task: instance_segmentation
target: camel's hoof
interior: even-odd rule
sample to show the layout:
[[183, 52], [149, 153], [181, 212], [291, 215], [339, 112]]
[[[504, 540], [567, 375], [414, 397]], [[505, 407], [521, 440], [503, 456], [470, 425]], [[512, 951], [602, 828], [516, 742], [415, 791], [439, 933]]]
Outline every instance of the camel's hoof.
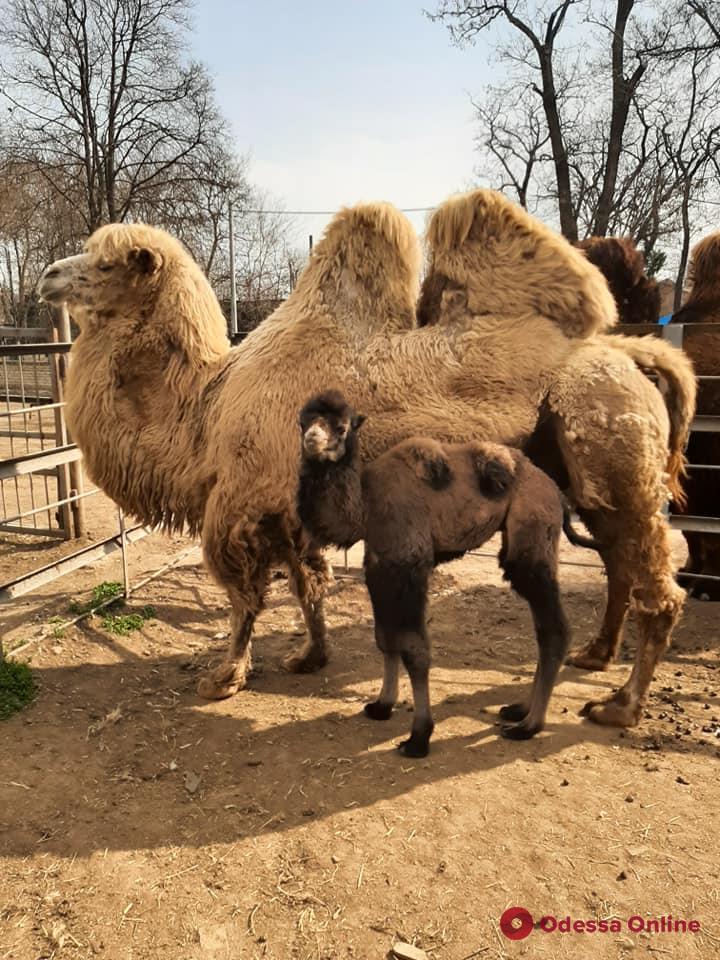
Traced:
[[429, 741], [422, 739], [415, 739], [411, 736], [409, 739], [400, 743], [397, 748], [402, 755], [409, 758], [417, 759], [426, 757], [429, 752]]
[[604, 701], [590, 701], [581, 709], [580, 714], [590, 720], [601, 725], [624, 727], [631, 727], [638, 724], [641, 710], [638, 706], [619, 702], [612, 698]]
[[302, 648], [301, 650], [292, 652], [284, 657], [282, 661], [282, 668], [291, 673], [313, 673], [327, 665], [329, 659], [327, 651], [323, 649], [311, 648], [309, 650]]
[[600, 654], [591, 646], [589, 646], [569, 655], [566, 660], [566, 664], [585, 670], [596, 671], [604, 671], [608, 668], [611, 658]]
[[393, 705], [388, 703], [384, 703], [380, 701], [376, 701], [365, 704], [364, 709], [364, 714], [371, 719], [378, 721], [386, 721], [391, 717], [393, 709]]
[[500, 728], [500, 733], [503, 738], [513, 740], [524, 740], [529, 739], [536, 735], [542, 729], [542, 725], [528, 725], [523, 722], [512, 724], [503, 724]]
[[197, 692], [200, 697], [211, 700], [218, 700], [225, 699], [233, 695], [246, 685], [246, 676], [242, 673], [238, 664], [231, 662], [225, 662], [219, 666], [209, 675], [200, 679], [197, 686]]
[[511, 723], [519, 722], [525, 719], [530, 709], [523, 703], [515, 703], [501, 707], [499, 714], [499, 718], [503, 721]]

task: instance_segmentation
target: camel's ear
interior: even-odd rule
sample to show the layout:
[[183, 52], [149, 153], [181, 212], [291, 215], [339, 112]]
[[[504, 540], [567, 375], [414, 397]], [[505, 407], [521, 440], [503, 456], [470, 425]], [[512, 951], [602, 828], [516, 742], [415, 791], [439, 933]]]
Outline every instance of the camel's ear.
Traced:
[[358, 430], [366, 420], [366, 416], [361, 414], [356, 414], [351, 421], [351, 425], [353, 430]]
[[151, 275], [158, 272], [162, 265], [162, 258], [160, 254], [148, 248], [132, 248], [128, 255], [128, 263], [135, 266], [139, 272], [145, 275]]

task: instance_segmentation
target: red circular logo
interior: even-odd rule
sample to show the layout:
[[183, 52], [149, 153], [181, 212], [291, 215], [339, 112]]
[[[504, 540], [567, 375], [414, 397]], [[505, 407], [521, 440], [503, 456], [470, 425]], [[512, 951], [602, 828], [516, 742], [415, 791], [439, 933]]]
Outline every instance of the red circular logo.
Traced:
[[515, 940], [521, 940], [526, 938], [532, 931], [534, 927], [534, 922], [532, 917], [527, 909], [520, 907], [512, 907], [505, 910], [500, 919], [500, 928], [502, 932], [508, 939]]

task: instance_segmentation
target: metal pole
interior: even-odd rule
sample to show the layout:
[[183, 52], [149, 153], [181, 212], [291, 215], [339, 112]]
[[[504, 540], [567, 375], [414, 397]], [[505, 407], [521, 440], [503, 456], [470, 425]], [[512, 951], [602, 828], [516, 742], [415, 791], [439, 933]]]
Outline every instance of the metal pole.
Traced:
[[231, 337], [235, 337], [238, 333], [237, 314], [237, 303], [236, 280], [235, 261], [234, 238], [233, 211], [231, 199], [228, 203], [229, 227], [229, 246], [230, 268], [230, 296], [231, 300], [230, 309], [230, 315]]
[[121, 553], [123, 574], [124, 593], [125, 599], [129, 599], [130, 593], [130, 588], [127, 553], [127, 533], [125, 525], [125, 517], [122, 509], [118, 506], [118, 515], [120, 538]]

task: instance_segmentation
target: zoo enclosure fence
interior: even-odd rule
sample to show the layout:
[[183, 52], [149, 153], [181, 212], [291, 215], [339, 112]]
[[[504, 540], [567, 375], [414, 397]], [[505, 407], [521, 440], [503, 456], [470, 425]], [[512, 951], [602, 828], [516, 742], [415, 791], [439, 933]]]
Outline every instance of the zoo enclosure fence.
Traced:
[[[64, 388], [71, 345], [70, 321], [65, 309], [51, 312], [47, 327], [16, 328], [0, 326], [0, 532], [53, 546], [59, 542], [86, 538], [85, 501], [101, 492], [96, 488], [85, 489], [81, 453], [69, 435], [64, 413]], [[120, 551], [122, 563], [123, 595], [127, 597], [150, 579], [181, 560], [197, 546], [185, 551], [160, 570], [138, 583], [132, 584], [129, 573], [128, 547], [151, 533], [151, 529], [139, 524], [127, 526], [122, 511], [117, 509], [117, 531], [110, 536], [95, 540], [52, 562], [35, 568], [0, 585], [0, 610], [14, 600], [73, 571]]]
[[[39, 538], [46, 541], [78, 539], [85, 535], [85, 500], [101, 491], [84, 488], [81, 453], [69, 435], [64, 414], [64, 387], [71, 344], [71, 328], [66, 310], [53, 310], [48, 328], [0, 328], [0, 532]], [[102, 559], [116, 551], [121, 551], [124, 597], [197, 550], [195, 545], [134, 586], [129, 577], [128, 547], [153, 531], [139, 523], [127, 526], [122, 512], [118, 509], [116, 533], [88, 544], [52, 563], [41, 566], [0, 585], [0, 608], [17, 598], [75, 570]], [[684, 325], [620, 325], [616, 331], [628, 335], [656, 335], [682, 347], [686, 339], [700, 332], [720, 339], [720, 324]], [[676, 529], [720, 534], [720, 517], [669, 516], [669, 523]], [[720, 432], [720, 416], [699, 414], [693, 424], [693, 431]], [[689, 464], [689, 470], [720, 470], [718, 464]], [[700, 376], [699, 381], [720, 380], [720, 376]], [[720, 578], [694, 574], [694, 578], [715, 580]]]

